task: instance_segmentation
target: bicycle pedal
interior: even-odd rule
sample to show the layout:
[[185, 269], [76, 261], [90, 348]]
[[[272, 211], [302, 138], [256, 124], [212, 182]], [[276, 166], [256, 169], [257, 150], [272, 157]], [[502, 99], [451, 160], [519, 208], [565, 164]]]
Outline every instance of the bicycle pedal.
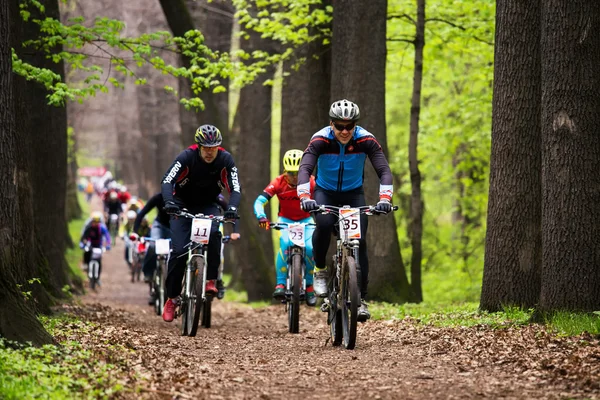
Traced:
[[330, 308], [329, 304], [325, 302], [323, 302], [320, 307], [320, 310], [323, 312], [328, 312]]

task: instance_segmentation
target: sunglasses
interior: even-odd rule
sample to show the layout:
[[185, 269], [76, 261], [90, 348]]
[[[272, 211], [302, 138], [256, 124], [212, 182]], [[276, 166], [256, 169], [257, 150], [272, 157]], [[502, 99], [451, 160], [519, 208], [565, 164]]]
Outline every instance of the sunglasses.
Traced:
[[332, 122], [336, 130], [341, 131], [346, 130], [349, 132], [355, 127], [356, 123], [354, 122], [351, 123], [346, 125], [338, 124], [334, 122]]

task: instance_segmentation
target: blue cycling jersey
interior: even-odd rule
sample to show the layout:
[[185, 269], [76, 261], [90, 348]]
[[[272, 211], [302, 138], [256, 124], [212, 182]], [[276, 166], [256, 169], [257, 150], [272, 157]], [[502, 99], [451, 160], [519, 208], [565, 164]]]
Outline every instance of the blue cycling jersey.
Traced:
[[337, 141], [332, 128], [327, 126], [313, 135], [303, 156], [298, 175], [298, 193], [300, 197], [310, 194], [309, 179], [315, 165], [317, 166], [316, 183], [322, 189], [339, 192], [345, 192], [359, 188], [363, 185], [365, 160], [368, 156], [380, 179], [380, 195], [391, 199], [392, 191], [392, 175], [387, 161], [380, 145], [376, 139], [371, 133], [359, 126], [354, 129], [352, 140], [344, 145]]

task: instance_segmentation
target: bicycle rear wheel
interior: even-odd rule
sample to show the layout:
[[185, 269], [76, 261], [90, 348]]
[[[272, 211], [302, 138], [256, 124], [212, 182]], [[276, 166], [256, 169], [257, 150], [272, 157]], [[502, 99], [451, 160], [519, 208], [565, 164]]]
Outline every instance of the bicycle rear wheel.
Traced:
[[202, 269], [198, 268], [192, 275], [192, 294], [188, 301], [188, 307], [187, 311], [188, 317], [188, 329], [187, 334], [192, 337], [196, 336], [197, 331], [200, 320], [200, 316], [204, 307], [204, 302], [202, 298], [203, 281], [202, 278]]
[[299, 331], [300, 296], [302, 281], [302, 256], [296, 253], [292, 258], [291, 269], [289, 273], [291, 281], [292, 296], [288, 304], [288, 317], [289, 333], [298, 333]]
[[164, 260], [160, 260], [157, 266], [157, 286], [155, 306], [157, 315], [162, 315], [163, 309], [164, 309], [166, 289], [165, 290], [166, 270], [166, 263]]
[[341, 308], [343, 331], [344, 347], [347, 349], [354, 349], [356, 343], [357, 321], [358, 308], [360, 303], [360, 296], [357, 278], [356, 263], [352, 256], [347, 256], [346, 259], [345, 271], [342, 275], [341, 290]]
[[339, 308], [337, 298], [339, 291], [339, 284], [336, 273], [337, 265], [335, 261], [329, 269], [330, 273], [332, 276], [329, 281], [329, 291], [328, 289], [329, 297], [328, 320], [330, 327], [330, 337], [333, 346], [340, 346], [343, 340], [342, 313]]

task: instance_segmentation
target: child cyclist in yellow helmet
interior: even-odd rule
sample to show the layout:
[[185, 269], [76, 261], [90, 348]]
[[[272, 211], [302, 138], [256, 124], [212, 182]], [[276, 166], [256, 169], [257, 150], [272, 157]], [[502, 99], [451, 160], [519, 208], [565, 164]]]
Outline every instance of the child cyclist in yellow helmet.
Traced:
[[[284, 155], [283, 159], [284, 173], [275, 178], [271, 182], [257, 198], [254, 204], [254, 212], [262, 228], [269, 229], [269, 222], [264, 210], [264, 205], [274, 196], [278, 196], [279, 204], [278, 222], [291, 223], [313, 223], [310, 213], [302, 211], [300, 207], [300, 201], [296, 191], [298, 170], [303, 153], [301, 150], [289, 150]], [[285, 253], [289, 246], [289, 238], [287, 230], [282, 230], [280, 236], [280, 247], [277, 254], [276, 265], [276, 285], [273, 297], [277, 299], [285, 298], [285, 289], [287, 274], [287, 257]], [[305, 261], [306, 269], [305, 273], [306, 285], [306, 303], [310, 306], [316, 305], [316, 299], [313, 288], [313, 275], [314, 265], [312, 243], [313, 226], [307, 226], [305, 232], [305, 246], [306, 256]], [[311, 176], [311, 194], [315, 184], [315, 178]]]

